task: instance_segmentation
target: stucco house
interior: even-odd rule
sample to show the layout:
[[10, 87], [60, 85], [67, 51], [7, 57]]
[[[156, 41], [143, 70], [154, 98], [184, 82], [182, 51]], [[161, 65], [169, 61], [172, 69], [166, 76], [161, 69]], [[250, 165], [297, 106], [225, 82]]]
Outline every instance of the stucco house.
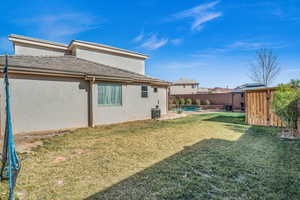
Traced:
[[181, 78], [171, 84], [170, 89], [170, 94], [172, 95], [189, 94], [206, 93], [208, 92], [208, 89], [206, 88], [199, 87], [199, 83], [195, 80], [191, 80], [186, 78]]
[[[158, 105], [164, 115], [167, 111], [168, 88], [169, 83], [145, 75], [145, 61], [149, 56], [96, 43], [74, 40], [69, 45], [17, 35], [10, 35], [9, 40], [13, 43], [14, 55], [8, 55], [9, 74], [11, 93], [12, 118], [14, 127], [14, 133], [37, 131], [44, 131], [101, 125], [136, 120], [149, 119], [151, 115], [151, 109]], [[5, 118], [3, 98], [1, 94], [1, 119]], [[2, 54], [0, 58], [0, 66], [3, 70], [5, 58]], [[3, 132], [3, 119], [1, 131]]]
[[197, 93], [198, 87], [199, 87], [199, 83], [195, 80], [191, 80], [186, 78], [181, 78], [174, 82], [173, 82], [171, 86], [170, 87], [170, 93], [171, 95], [182, 94], [193, 94]]

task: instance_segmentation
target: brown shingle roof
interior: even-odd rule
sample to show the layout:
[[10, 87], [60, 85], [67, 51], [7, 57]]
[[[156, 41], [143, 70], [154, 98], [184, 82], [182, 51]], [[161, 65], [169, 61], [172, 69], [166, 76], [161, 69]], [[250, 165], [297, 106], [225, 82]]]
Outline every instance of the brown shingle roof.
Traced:
[[[8, 64], [15, 69], [23, 70], [23, 69], [32, 71], [39, 70], [55, 71], [62, 72], [73, 73], [85, 75], [114, 78], [118, 79], [119, 78], [129, 81], [136, 82], [144, 82], [164, 84], [169, 84], [167, 82], [147, 76], [121, 69], [110, 66], [89, 61], [72, 56], [66, 55], [68, 56], [29, 56], [13, 55], [9, 55], [8, 58]], [[5, 56], [0, 56], [0, 65], [4, 65], [5, 60]]]

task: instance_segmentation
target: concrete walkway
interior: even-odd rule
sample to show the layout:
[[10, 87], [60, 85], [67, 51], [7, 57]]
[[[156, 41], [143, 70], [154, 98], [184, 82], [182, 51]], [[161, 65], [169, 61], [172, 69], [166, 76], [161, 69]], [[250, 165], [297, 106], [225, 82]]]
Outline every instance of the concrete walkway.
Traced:
[[201, 114], [216, 113], [223, 112], [225, 111], [215, 110], [202, 110], [200, 111], [183, 111], [183, 112], [179, 114], [175, 112], [171, 111], [170, 110], [167, 114], [160, 116], [162, 117], [157, 120], [167, 120], [180, 118], [185, 117], [189, 115], [197, 114]]

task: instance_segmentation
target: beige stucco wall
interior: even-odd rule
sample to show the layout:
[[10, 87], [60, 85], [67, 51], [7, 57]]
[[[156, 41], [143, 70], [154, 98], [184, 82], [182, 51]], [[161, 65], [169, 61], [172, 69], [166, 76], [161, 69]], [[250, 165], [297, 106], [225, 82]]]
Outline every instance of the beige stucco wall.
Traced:
[[[14, 134], [23, 132], [53, 130], [88, 126], [88, 83], [83, 80], [68, 78], [54, 78], [36, 77], [22, 75], [14, 76], [10, 75], [11, 106], [13, 126], [14, 130]], [[3, 122], [4, 124], [4, 109], [3, 102], [5, 98], [1, 95], [2, 104], [1, 108], [2, 134], [4, 129]], [[3, 92], [3, 81], [1, 81], [1, 86]]]
[[158, 105], [161, 109], [162, 114], [165, 114], [167, 110], [166, 106], [167, 100], [167, 92], [166, 88], [158, 88], [158, 92], [154, 93], [152, 86], [148, 86], [148, 98], [141, 98], [141, 85], [122, 85], [122, 106], [99, 106], [97, 103], [98, 90], [97, 89], [97, 84], [94, 84], [93, 87], [94, 117], [94, 123], [95, 125], [116, 123], [121, 122], [147, 119], [151, 118], [151, 109]]
[[[89, 82], [82, 79], [68, 78], [56, 78], [28, 75], [10, 75], [10, 79], [11, 109], [12, 113], [13, 129], [14, 134], [26, 132], [55, 130], [88, 126], [88, 94]], [[161, 109], [163, 115], [167, 112], [167, 89], [163, 87], [158, 87], [158, 93], [154, 92], [153, 87], [148, 86], [148, 98], [141, 98], [141, 85], [122, 85], [122, 106], [98, 106], [97, 101], [98, 94], [97, 83], [92, 85], [93, 93], [93, 121], [95, 125], [108, 124], [130, 121], [147, 119], [151, 118], [151, 109], [158, 105]], [[1, 132], [4, 133], [5, 112], [4, 111], [4, 97], [3, 78], [0, 85], [3, 92], [1, 94]]]
[[198, 88], [197, 87], [193, 88], [192, 89], [192, 85], [184, 85], [186, 86], [180, 85], [172, 85], [170, 88], [170, 93], [171, 95], [186, 94], [196, 94], [198, 90]]
[[107, 53], [97, 50], [95, 50], [77, 46], [74, 50], [73, 48], [73, 54], [77, 55], [76, 56], [76, 57], [88, 60], [102, 64], [108, 65], [119, 68], [123, 69], [141, 74], [145, 74], [145, 67], [144, 60], [142, 59], [135, 58], [131, 57], [112, 54]]
[[49, 48], [33, 45], [19, 43], [15, 43], [14, 46], [16, 56], [17, 55], [23, 55], [40, 56], [63, 56], [65, 52], [64, 51], [64, 50]]

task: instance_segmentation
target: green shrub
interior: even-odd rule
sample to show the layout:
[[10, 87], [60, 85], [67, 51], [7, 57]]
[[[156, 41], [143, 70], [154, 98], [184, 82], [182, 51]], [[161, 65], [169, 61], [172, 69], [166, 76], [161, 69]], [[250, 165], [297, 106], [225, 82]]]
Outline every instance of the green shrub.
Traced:
[[200, 99], [196, 99], [195, 101], [196, 105], [201, 105], [201, 100]]
[[205, 103], [205, 105], [210, 105], [212, 103], [208, 100], [206, 100]]
[[185, 100], [185, 102], [187, 105], [191, 105], [192, 103], [192, 99], [189, 98]]
[[170, 98], [168, 102], [168, 109], [170, 109], [174, 104], [174, 98]]
[[171, 98], [170, 101], [171, 99], [171, 104], [176, 104], [176, 98]]
[[179, 105], [180, 103], [179, 99], [175, 98], [177, 99], [174, 99], [174, 103], [175, 105]]
[[179, 101], [180, 106], [181, 105], [185, 105], [185, 99], [184, 98], [180, 98]]
[[290, 82], [291, 87], [296, 88], [300, 88], [300, 80], [298, 80], [292, 79]]
[[298, 87], [293, 87], [295, 86], [292, 81], [290, 84], [283, 84], [279, 85], [278, 90], [274, 92], [274, 97], [272, 103], [272, 108], [273, 110], [281, 120], [293, 134], [296, 129], [297, 129], [297, 120], [299, 115], [297, 105], [298, 101], [300, 97], [300, 88]]

